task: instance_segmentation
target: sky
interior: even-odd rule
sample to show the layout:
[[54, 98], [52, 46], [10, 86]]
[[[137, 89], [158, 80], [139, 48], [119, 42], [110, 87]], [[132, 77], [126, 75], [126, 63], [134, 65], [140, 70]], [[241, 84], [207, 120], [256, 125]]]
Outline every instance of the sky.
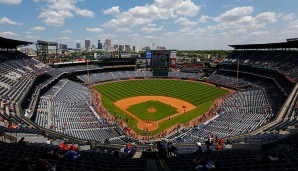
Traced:
[[97, 45], [97, 40], [103, 41], [108, 38], [112, 40], [112, 44], [125, 44], [138, 46], [140, 48], [154, 44], [154, 46], [164, 46], [168, 49], [189, 50], [207, 50], [230, 49], [229, 44], [263, 43], [284, 42], [288, 38], [298, 37], [298, 16], [297, 12], [298, 0], [0, 0], [0, 36], [8, 38], [23, 40], [34, 42], [41, 40], [64, 43], [73, 48], [77, 42], [81, 43], [84, 47], [84, 40], [90, 39], [92, 44]]

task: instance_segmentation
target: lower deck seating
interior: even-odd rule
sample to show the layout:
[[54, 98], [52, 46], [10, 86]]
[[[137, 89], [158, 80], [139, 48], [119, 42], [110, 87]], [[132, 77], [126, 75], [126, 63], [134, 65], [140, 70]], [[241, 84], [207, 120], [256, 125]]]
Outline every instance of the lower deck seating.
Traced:
[[62, 79], [41, 96], [38, 107], [37, 114], [35, 121], [40, 126], [81, 139], [90, 140], [102, 141], [106, 139], [113, 138], [118, 136], [116, 132], [108, 122], [104, 119], [102, 119], [91, 111], [90, 106], [92, 106], [92, 102], [93, 96], [92, 92], [86, 87], [66, 79]]
[[183, 137], [187, 142], [195, 142], [199, 139], [201, 141], [205, 141], [211, 131], [215, 137], [216, 136], [223, 138], [239, 135], [245, 133], [250, 132], [263, 125], [269, 118], [273, 116], [272, 110], [269, 104], [269, 102], [263, 89], [258, 88], [246, 91], [238, 92], [229, 97], [225, 99], [218, 112], [219, 117], [209, 123], [200, 129], [195, 128], [188, 135]]

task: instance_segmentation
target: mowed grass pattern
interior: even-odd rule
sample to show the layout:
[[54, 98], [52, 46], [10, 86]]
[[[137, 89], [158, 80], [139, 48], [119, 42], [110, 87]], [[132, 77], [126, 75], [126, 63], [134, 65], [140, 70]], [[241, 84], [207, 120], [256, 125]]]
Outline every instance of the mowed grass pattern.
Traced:
[[[137, 104], [130, 106], [127, 110], [142, 120], [146, 120], [157, 121], [166, 117], [168, 117], [172, 115], [177, 113], [177, 109], [164, 103], [157, 101], [153, 101], [151, 100], [149, 101]], [[156, 112], [152, 113], [147, 111], [147, 110], [152, 107], [156, 109]]]
[[159, 96], [167, 96], [177, 98], [188, 102], [193, 104], [193, 105], [197, 106], [208, 101], [213, 100], [219, 97], [228, 93], [228, 91], [212, 86], [196, 82], [185, 81], [179, 80], [132, 80], [128, 81], [124, 81], [108, 83], [95, 86], [95, 89], [103, 95], [107, 96], [110, 100], [115, 102], [122, 99], [130, 97], [141, 96], [147, 96], [145, 95], [152, 96], [156, 95]]
[[228, 94], [228, 91], [220, 88], [196, 82], [177, 80], [131, 80], [127, 81], [113, 82], [104, 84], [96, 85], [94, 88], [101, 93], [103, 106], [114, 116], [119, 115], [123, 118], [129, 118], [129, 122], [126, 124], [129, 126], [137, 133], [143, 135], [148, 135], [144, 131], [139, 129], [137, 126], [138, 122], [116, 106], [112, 103], [125, 98], [139, 96], [150, 96], [154, 95], [163, 96], [167, 96], [177, 98], [188, 102], [199, 107], [184, 114], [163, 122], [159, 123], [159, 127], [155, 130], [151, 131], [152, 135], [157, 134], [166, 129], [174, 125], [186, 123], [204, 113], [208, 110], [214, 100], [223, 95]]

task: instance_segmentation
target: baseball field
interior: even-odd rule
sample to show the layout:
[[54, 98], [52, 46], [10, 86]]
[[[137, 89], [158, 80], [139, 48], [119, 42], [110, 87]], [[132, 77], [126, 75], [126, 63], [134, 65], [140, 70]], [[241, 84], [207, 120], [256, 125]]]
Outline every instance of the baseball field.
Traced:
[[172, 80], [133, 80], [114, 82], [101, 84], [94, 86], [94, 89], [101, 93], [102, 101], [103, 106], [114, 116], [120, 115], [126, 123], [129, 126], [137, 133], [141, 135], [148, 135], [148, 129], [151, 135], [154, 135], [174, 125], [181, 123], [186, 123], [191, 120], [206, 112], [212, 104], [215, 99], [228, 93], [228, 91], [220, 88], [197, 82], [192, 81]]

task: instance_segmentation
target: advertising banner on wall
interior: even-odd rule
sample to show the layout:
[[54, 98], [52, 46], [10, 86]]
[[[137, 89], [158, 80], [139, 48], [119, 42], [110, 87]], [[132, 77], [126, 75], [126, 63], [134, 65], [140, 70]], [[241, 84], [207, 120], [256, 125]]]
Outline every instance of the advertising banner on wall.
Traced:
[[152, 54], [151, 50], [147, 50], [146, 53], [146, 58], [152, 58]]
[[176, 58], [170, 58], [170, 67], [176, 67]]
[[175, 63], [177, 62], [176, 59], [177, 58], [176, 53], [178, 52], [174, 51], [171, 51], [170, 56], [170, 67], [176, 67], [177, 64]]
[[146, 67], [151, 67], [152, 65], [152, 51], [151, 50], [147, 50], [146, 53]]
[[151, 58], [147, 58], [146, 61], [146, 65], [147, 67], [151, 67], [152, 63], [152, 62]]

